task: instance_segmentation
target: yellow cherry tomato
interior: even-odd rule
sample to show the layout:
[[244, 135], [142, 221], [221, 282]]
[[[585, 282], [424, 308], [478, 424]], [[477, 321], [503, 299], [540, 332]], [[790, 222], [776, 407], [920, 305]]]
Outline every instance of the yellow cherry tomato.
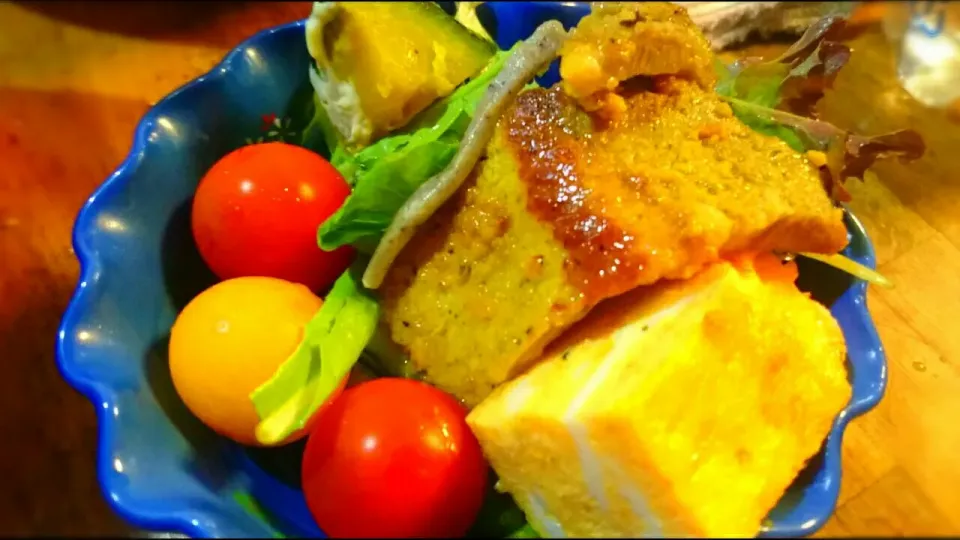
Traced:
[[[270, 378], [278, 368], [295, 350], [302, 338], [305, 325], [320, 308], [322, 301], [303, 285], [268, 277], [239, 277], [218, 283], [196, 296], [180, 313], [171, 330], [169, 350], [169, 362], [173, 383], [178, 393], [192, 413], [216, 432], [242, 444], [257, 445], [255, 434], [258, 416], [249, 397], [250, 393]], [[284, 442], [290, 442], [304, 436], [302, 431], [294, 434]]]

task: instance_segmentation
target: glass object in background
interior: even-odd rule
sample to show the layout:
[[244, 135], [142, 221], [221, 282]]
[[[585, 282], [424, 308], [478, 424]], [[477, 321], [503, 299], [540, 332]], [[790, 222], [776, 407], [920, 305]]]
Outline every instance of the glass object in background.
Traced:
[[936, 107], [945, 107], [960, 98], [960, 2], [938, 1], [921, 1], [917, 2], [893, 2], [889, 4], [883, 21], [884, 29], [896, 52], [898, 76], [903, 87], [916, 99], [927, 106]]

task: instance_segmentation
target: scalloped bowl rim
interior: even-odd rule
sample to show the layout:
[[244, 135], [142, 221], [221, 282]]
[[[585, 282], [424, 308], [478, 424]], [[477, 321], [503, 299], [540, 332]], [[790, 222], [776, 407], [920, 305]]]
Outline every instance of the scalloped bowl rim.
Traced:
[[[116, 401], [116, 389], [81, 376], [74, 371], [72, 358], [66, 352], [65, 337], [71, 334], [81, 316], [84, 299], [91, 294], [98, 280], [94, 278], [103, 268], [97, 251], [85, 242], [81, 233], [92, 222], [90, 218], [98, 212], [97, 201], [108, 197], [134, 176], [147, 151], [149, 135], [156, 120], [176, 97], [212, 80], [227, 77], [236, 59], [249, 47], [270, 38], [274, 34], [305, 26], [305, 19], [262, 30], [244, 40], [232, 49], [208, 72], [186, 83], [165, 96], [147, 110], [137, 124], [130, 150], [122, 162], [92, 194], [79, 211], [72, 232], [72, 244], [80, 266], [78, 281], [58, 329], [56, 349], [57, 364], [63, 378], [93, 404], [96, 410], [98, 434], [96, 470], [99, 482], [109, 505], [122, 517], [138, 527], [159, 531], [177, 531], [192, 537], [209, 537], [211, 532], [200, 523], [215, 521], [216, 512], [205, 512], [186, 507], [180, 511], [159, 515], [144, 505], [132, 503], [122, 496], [124, 490], [115, 476], [108, 474], [112, 469], [112, 454], [107, 447], [115, 429], [113, 417], [109, 412]], [[851, 295], [856, 315], [864, 321], [868, 340], [876, 344], [872, 352], [880, 356], [882, 367], [880, 377], [872, 393], [854, 397], [836, 418], [828, 435], [824, 469], [836, 471], [836, 481], [831, 482], [828, 492], [834, 508], [838, 496], [842, 471], [840, 462], [842, 438], [848, 421], [874, 408], [884, 395], [887, 379], [886, 361], [881, 343], [866, 305], [866, 283], [856, 279], [841, 297]], [[861, 223], [847, 211], [851, 224], [865, 239], [865, 253], [859, 262], [875, 268], [874, 248]], [[811, 534], [820, 528], [826, 520], [805, 524], [802, 534]], [[762, 531], [763, 536], [784, 536], [793, 531]]]
[[176, 97], [212, 80], [226, 77], [235, 61], [244, 54], [245, 49], [277, 33], [304, 26], [306, 20], [299, 20], [263, 30], [244, 40], [232, 49], [208, 72], [188, 82], [166, 95], [147, 110], [136, 125], [130, 151], [118, 167], [90, 196], [79, 211], [72, 232], [72, 245], [80, 266], [78, 282], [60, 324], [57, 336], [56, 357], [59, 370], [66, 381], [92, 402], [96, 410], [98, 431], [97, 456], [97, 476], [108, 503], [121, 516], [139, 527], [160, 531], [173, 530], [194, 537], [209, 537], [209, 533], [200, 525], [203, 512], [187, 508], [175, 514], [156, 515], [144, 505], [129, 504], [119, 495], [123, 490], [112, 475], [106, 473], [112, 469], [112, 452], [106, 451], [107, 441], [113, 440], [112, 434], [115, 427], [110, 411], [116, 401], [115, 390], [97, 382], [80, 377], [72, 371], [70, 359], [65, 350], [65, 338], [73, 329], [81, 311], [80, 307], [86, 295], [91, 294], [93, 288], [84, 285], [97, 282], [92, 278], [102, 269], [97, 252], [85, 243], [81, 233], [91, 221], [90, 216], [97, 213], [96, 201], [108, 196], [134, 175], [146, 152], [149, 135], [156, 120]]

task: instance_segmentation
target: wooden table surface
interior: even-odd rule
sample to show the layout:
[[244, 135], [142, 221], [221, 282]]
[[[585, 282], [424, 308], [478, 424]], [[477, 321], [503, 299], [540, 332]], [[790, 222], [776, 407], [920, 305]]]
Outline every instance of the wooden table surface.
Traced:
[[[0, 405], [6, 413], [0, 421], [0, 534], [119, 535], [136, 533], [108, 510], [93, 475], [96, 429], [92, 406], [60, 380], [54, 359], [54, 333], [79, 273], [69, 234], [80, 204], [126, 155], [136, 121], [154, 101], [211, 67], [229, 48], [257, 30], [306, 16], [308, 3], [13, 2], [0, 4], [0, 347], [4, 368]], [[895, 80], [894, 56], [877, 24], [852, 42], [855, 53], [820, 109], [827, 120], [868, 134], [909, 126], [921, 132], [928, 146], [927, 156], [913, 164], [883, 163], [867, 183], [852, 186], [854, 212], [863, 220], [876, 246], [880, 270], [897, 284], [895, 290], [872, 290], [868, 301], [888, 353], [890, 378], [886, 397], [874, 411], [850, 424], [843, 446], [844, 475], [838, 510], [820, 535], [960, 535], [960, 473], [960, 334], [954, 331], [960, 312], [960, 130], [944, 112], [924, 108], [907, 95]], [[866, 18], [880, 14], [880, 8], [872, 8]]]

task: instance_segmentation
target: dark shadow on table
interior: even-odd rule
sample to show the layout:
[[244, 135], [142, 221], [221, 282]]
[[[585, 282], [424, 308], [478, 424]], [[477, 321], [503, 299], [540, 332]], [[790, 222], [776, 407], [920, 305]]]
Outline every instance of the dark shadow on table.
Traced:
[[310, 13], [311, 2], [263, 2], [241, 1], [224, 2], [202, 1], [146, 1], [134, 2], [96, 1], [20, 1], [14, 2], [20, 7], [61, 22], [84, 27], [93, 30], [158, 41], [220, 47], [232, 47], [259, 30], [306, 17]]
[[[0, 537], [61, 537], [73, 535], [119, 537], [131, 529], [110, 510], [103, 497], [95, 473], [97, 434], [95, 413], [91, 404], [61, 378], [54, 356], [54, 337], [74, 284], [56, 280], [54, 270], [39, 262], [25, 272], [21, 257], [24, 251], [10, 250], [11, 257], [0, 262], [0, 291], [4, 291], [5, 311], [0, 311], [0, 353], [4, 366], [0, 406], [5, 412], [0, 421], [3, 442], [0, 446], [0, 476], [3, 480], [4, 498], [0, 498]], [[35, 243], [23, 247], [28, 254], [38, 253]], [[0, 250], [4, 247], [3, 231], [0, 231]]]

